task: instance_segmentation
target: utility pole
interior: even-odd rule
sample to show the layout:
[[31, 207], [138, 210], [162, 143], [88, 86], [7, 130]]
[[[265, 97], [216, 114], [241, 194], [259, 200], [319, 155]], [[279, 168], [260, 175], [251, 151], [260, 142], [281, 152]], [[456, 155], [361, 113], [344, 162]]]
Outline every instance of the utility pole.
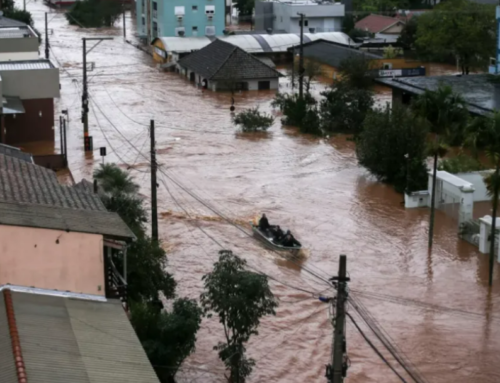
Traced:
[[292, 85], [291, 83], [292, 89], [292, 93], [293, 93], [295, 85], [294, 86], [295, 76], [295, 48], [292, 44], [292, 79], [291, 78]]
[[303, 97], [303, 75], [304, 71], [303, 54], [303, 36], [304, 20], [304, 16], [306, 16], [302, 13], [299, 13], [300, 19], [300, 37], [299, 58], [299, 98], [302, 99]]
[[126, 27], [125, 10], [125, 4], [123, 1], [122, 5], [123, 9], [123, 36], [125, 40], [126, 38]]
[[[83, 53], [83, 81], [82, 104], [82, 121], [84, 129], [84, 151], [92, 151], [93, 149], [92, 137], [89, 136], [88, 115], [89, 108], [88, 107], [88, 95], [87, 72], [87, 54], [91, 52], [95, 47], [105, 40], [112, 40], [112, 37], [98, 37], [94, 38], [82, 38], [83, 46], [82, 55]], [[95, 44], [87, 51], [87, 41], [97, 41], [97, 43]]]
[[23, 0], [23, 10], [26, 11], [26, 0]]
[[335, 311], [334, 320], [334, 334], [332, 348], [333, 348], [331, 365], [327, 366], [327, 377], [329, 383], [343, 383], [346, 376], [347, 369], [346, 346], [345, 328], [346, 316], [346, 311], [345, 307], [348, 295], [347, 290], [347, 283], [351, 279], [347, 277], [346, 266], [346, 255], [340, 255], [338, 276], [331, 278], [332, 283], [337, 286], [337, 294]]
[[48, 59], [49, 59], [49, 47], [50, 49], [48, 34], [48, 14], [49, 13], [45, 12], [45, 58]]
[[152, 216], [152, 238], [154, 241], [158, 241], [158, 225], [157, 202], [157, 181], [156, 177], [157, 167], [156, 159], [155, 140], [155, 133], [154, 120], [150, 120], [150, 133], [151, 167], [151, 194]]

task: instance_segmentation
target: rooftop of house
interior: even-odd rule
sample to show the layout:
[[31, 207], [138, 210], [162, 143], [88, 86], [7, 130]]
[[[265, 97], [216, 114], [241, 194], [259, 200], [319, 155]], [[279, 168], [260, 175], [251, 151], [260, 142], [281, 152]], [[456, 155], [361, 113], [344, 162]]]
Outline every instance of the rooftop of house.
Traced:
[[28, 26], [6, 27], [0, 25], [0, 39], [9, 38], [38, 38], [37, 34]]
[[377, 33], [381, 33], [397, 23], [405, 23], [401, 19], [393, 17], [386, 16], [374, 14], [370, 14], [370, 15], [360, 20], [355, 24], [355, 28], [377, 34]]
[[392, 78], [387, 78], [375, 79], [378, 83], [407, 92], [411, 94], [422, 94], [426, 90], [436, 90], [440, 84], [450, 85], [455, 91], [461, 94], [467, 103], [469, 111], [474, 114], [481, 115], [487, 115], [500, 108], [500, 84], [496, 84], [491, 81], [491, 76], [487, 74], [476, 74], [478, 75], [456, 76], [430, 76], [424, 77]]
[[21, 292], [4, 285], [0, 294], [0, 380], [4, 383], [21, 383], [18, 373], [22, 372], [32, 382], [106, 383], [110, 382], [131, 383], [160, 383], [132, 326], [119, 300], [96, 301], [77, 297], [64, 297], [45, 293], [39, 289], [33, 292]]
[[33, 158], [31, 154], [30, 153], [26, 153], [22, 151], [19, 148], [0, 143], [0, 154], [2, 154], [6, 156], [13, 157], [18, 159], [29, 163], [33, 163]]
[[224, 41], [218, 39], [203, 48], [190, 54], [179, 61], [179, 65], [189, 69], [207, 79], [220, 81], [229, 80], [254, 79], [265, 78], [276, 78], [282, 76], [279, 72], [240, 48]]
[[0, 71], [26, 70], [48, 69], [52, 69], [55, 67], [50, 60], [44, 59], [40, 59], [38, 60], [34, 60], [12, 61], [0, 62]]
[[12, 19], [2, 16], [0, 16], [0, 28], [5, 27], [27, 27], [28, 25], [26, 23]]
[[9, 225], [72, 231], [97, 234], [119, 239], [133, 239], [134, 235], [120, 217], [115, 213], [108, 212], [98, 195], [80, 186], [68, 186], [59, 184], [55, 173], [51, 170], [25, 161], [14, 156], [0, 153], [0, 224]]

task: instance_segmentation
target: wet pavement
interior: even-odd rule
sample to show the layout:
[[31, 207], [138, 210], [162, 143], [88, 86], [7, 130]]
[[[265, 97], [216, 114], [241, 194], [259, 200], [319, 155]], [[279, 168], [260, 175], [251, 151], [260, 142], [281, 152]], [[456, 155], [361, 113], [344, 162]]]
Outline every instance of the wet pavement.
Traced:
[[[123, 41], [121, 29], [85, 30], [69, 25], [60, 11], [49, 10], [51, 57], [61, 68], [61, 99], [57, 101], [57, 119], [61, 110], [69, 109], [68, 150], [70, 167], [76, 181], [91, 177], [92, 172], [101, 162], [98, 147], [107, 146], [106, 162], [115, 162], [130, 169], [149, 204], [149, 120], [155, 119], [158, 155], [163, 174], [159, 175], [160, 232], [169, 256], [168, 268], [176, 277], [179, 295], [197, 298], [202, 290], [201, 276], [210, 271], [217, 257], [218, 245], [197, 228], [202, 228], [221, 245], [246, 258], [251, 266], [293, 286], [330, 295], [334, 292], [322, 281], [311, 275], [309, 271], [329, 277], [337, 273], [339, 254], [347, 254], [351, 293], [363, 303], [395, 342], [431, 383], [500, 382], [500, 366], [497, 362], [500, 351], [500, 267], [495, 266], [494, 288], [488, 293], [488, 260], [472, 246], [458, 239], [456, 222], [441, 212], [437, 213], [434, 249], [429, 256], [427, 248], [428, 210], [404, 210], [402, 196], [372, 178], [357, 163], [352, 142], [342, 137], [323, 139], [301, 135], [293, 128], [281, 128], [278, 113], [269, 107], [274, 92], [249, 92], [236, 95], [237, 110], [255, 106], [276, 114], [276, 122], [267, 133], [254, 134], [240, 133], [231, 123], [229, 95], [200, 90], [176, 74], [158, 72], [150, 57]], [[324, 382], [324, 365], [329, 362], [332, 331], [327, 306], [304, 293], [272, 281], [273, 290], [281, 302], [277, 316], [263, 319], [257, 336], [250, 341], [247, 353], [258, 362], [249, 382]], [[307, 250], [297, 262], [288, 261], [266, 250], [243, 233], [227, 223], [179, 187], [175, 182], [242, 226], [264, 211], [272, 221], [292, 229]], [[179, 371], [179, 382], [224, 382], [223, 367], [212, 347], [223, 338], [218, 320], [204, 320], [195, 351]], [[374, 353], [349, 322], [347, 329], [348, 352], [351, 362], [347, 381], [352, 383], [377, 382], [391, 383], [400, 381]], [[80, 121], [82, 41], [83, 36], [114, 36], [115, 40], [103, 42], [88, 55], [88, 62], [95, 62], [95, 70], [89, 74], [91, 103], [89, 118], [95, 149], [93, 154], [83, 153], [83, 129]], [[44, 5], [39, 2], [28, 2], [38, 30], [43, 30]], [[379, 88], [379, 103], [390, 101], [390, 90]], [[127, 13], [127, 32], [134, 31], [133, 20]], [[315, 84], [314, 92], [319, 92], [326, 84]]]

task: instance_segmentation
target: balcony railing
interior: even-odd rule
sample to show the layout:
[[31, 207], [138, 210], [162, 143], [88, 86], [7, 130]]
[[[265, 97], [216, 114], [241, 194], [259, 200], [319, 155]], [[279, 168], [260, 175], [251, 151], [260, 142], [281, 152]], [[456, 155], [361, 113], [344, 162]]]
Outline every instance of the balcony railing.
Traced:
[[127, 283], [116, 267], [111, 258], [107, 257], [106, 260], [106, 298], [119, 299], [124, 303], [127, 303]]
[[157, 10], [153, 10], [152, 13], [154, 19], [157, 19]]

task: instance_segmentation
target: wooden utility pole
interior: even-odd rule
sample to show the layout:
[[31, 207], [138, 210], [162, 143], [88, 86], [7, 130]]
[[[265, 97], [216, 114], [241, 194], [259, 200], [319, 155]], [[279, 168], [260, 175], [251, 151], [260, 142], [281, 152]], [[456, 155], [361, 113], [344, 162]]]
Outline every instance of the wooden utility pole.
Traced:
[[299, 58], [299, 98], [302, 99], [303, 97], [303, 76], [304, 72], [303, 51], [303, 38], [304, 18], [304, 14], [300, 13], [299, 12], [300, 20], [300, 37]]
[[157, 181], [156, 177], [157, 167], [156, 159], [155, 142], [155, 133], [154, 120], [150, 120], [150, 135], [151, 165], [151, 195], [152, 217], [151, 221], [152, 223], [152, 238], [154, 241], [158, 241], [158, 225], [157, 202]]
[[327, 376], [329, 380], [329, 383], [343, 383], [345, 378], [347, 369], [345, 325], [346, 319], [346, 311], [345, 307], [348, 295], [347, 290], [347, 282], [351, 279], [347, 277], [346, 266], [346, 255], [340, 255], [338, 276], [331, 279], [337, 286], [337, 294], [334, 321], [334, 333], [332, 349], [333, 348], [331, 365], [327, 366]]
[[492, 223], [490, 235], [490, 244], [489, 275], [489, 286], [491, 287], [493, 283], [493, 277], [494, 263], [495, 253], [496, 231], [496, 224], [498, 205], [499, 192], [499, 188], [497, 184], [500, 171], [500, 163], [497, 159], [496, 169], [493, 177], [494, 181], [493, 184], [494, 189], [492, 219]]
[[126, 26], [125, 9], [125, 2], [122, 3], [123, 11], [123, 36], [125, 40], [126, 38]]
[[49, 47], [50, 49], [48, 34], [48, 14], [49, 13], [45, 12], [45, 58], [48, 59], [49, 59]]

